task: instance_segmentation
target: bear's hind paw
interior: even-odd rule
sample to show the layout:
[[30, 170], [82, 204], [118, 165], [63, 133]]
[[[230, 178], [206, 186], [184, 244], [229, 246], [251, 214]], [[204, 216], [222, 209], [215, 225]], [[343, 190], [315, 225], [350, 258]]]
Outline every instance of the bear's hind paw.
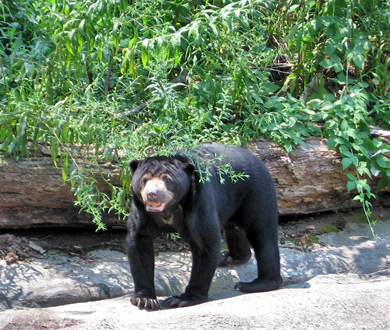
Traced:
[[230, 256], [229, 251], [223, 251], [221, 254], [220, 262], [219, 263], [219, 267], [233, 267], [242, 265], [248, 262], [251, 256], [251, 254], [250, 253], [242, 258], [240, 259], [233, 259], [231, 255]]
[[272, 280], [261, 280], [257, 279], [251, 282], [239, 282], [235, 285], [234, 289], [239, 289], [241, 292], [246, 293], [264, 292], [276, 290], [280, 287], [282, 283], [282, 279]]

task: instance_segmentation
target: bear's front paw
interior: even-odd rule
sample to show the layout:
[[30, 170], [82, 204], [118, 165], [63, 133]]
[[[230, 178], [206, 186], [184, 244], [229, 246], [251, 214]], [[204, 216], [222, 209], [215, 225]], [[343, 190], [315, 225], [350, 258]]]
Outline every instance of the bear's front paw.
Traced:
[[162, 302], [162, 306], [166, 308], [170, 308], [185, 307], [190, 306], [189, 303], [189, 301], [183, 300], [177, 297], [172, 297], [168, 298]]
[[135, 294], [133, 294], [130, 298], [130, 300], [131, 304], [137, 307], [146, 309], [151, 310], [160, 310], [161, 308], [159, 301], [155, 298], [143, 297], [139, 295]]
[[204, 302], [208, 300], [186, 300], [182, 298], [173, 296], [175, 297], [172, 297], [168, 298], [162, 302], [162, 306], [165, 308], [171, 308], [186, 307], [196, 305]]

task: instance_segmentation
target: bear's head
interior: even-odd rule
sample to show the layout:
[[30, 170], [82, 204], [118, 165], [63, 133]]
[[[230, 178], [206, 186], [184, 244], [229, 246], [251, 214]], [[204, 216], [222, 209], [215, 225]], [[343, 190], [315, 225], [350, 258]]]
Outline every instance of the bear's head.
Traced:
[[144, 204], [146, 212], [168, 212], [175, 209], [187, 196], [192, 187], [195, 176], [195, 165], [188, 159], [184, 157], [169, 157], [160, 156], [156, 157], [150, 157], [143, 160], [134, 160], [129, 163], [133, 173], [132, 184], [133, 199], [134, 197]]

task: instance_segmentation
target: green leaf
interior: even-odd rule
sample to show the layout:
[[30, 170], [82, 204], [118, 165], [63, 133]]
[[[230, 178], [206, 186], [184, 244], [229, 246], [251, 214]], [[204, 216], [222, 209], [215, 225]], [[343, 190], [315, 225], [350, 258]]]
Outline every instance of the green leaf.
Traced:
[[299, 26], [297, 25], [295, 25], [287, 35], [284, 40], [285, 41], [287, 41], [291, 39], [291, 38], [296, 36], [297, 32]]
[[346, 130], [346, 134], [354, 139], [358, 139], [359, 138], [358, 133], [359, 133], [358, 130], [357, 130], [353, 128], [347, 128]]
[[119, 22], [115, 22], [113, 28], [113, 33], [117, 33], [119, 29], [120, 25], [120, 23]]
[[333, 62], [331, 59], [327, 58], [323, 59], [320, 63], [320, 65], [327, 69], [333, 68], [334, 63]]
[[66, 155], [63, 161], [62, 173], [62, 177], [63, 183], [64, 184], [66, 183], [68, 176], [69, 157], [69, 155]]
[[362, 145], [358, 145], [353, 143], [352, 145], [354, 149], [358, 152], [361, 152], [366, 159], [370, 159], [371, 157], [371, 156], [368, 150]]
[[361, 162], [360, 161], [359, 166], [357, 169], [360, 176], [361, 175], [365, 174], [371, 178], [372, 176], [372, 175], [368, 167], [367, 168], [367, 163], [365, 162]]
[[365, 198], [364, 199], [364, 195], [363, 193], [359, 195], [356, 195], [353, 199], [353, 200], [357, 200], [361, 202], [362, 203], [363, 203]]
[[84, 29], [85, 23], [85, 19], [82, 19], [78, 27], [79, 34], [80, 33], [82, 33]]
[[349, 146], [350, 144], [351, 143], [344, 138], [340, 136], [336, 136], [335, 138], [334, 136], [334, 139], [337, 143], [339, 145]]
[[328, 147], [330, 150], [335, 149], [335, 147], [339, 144], [335, 141], [334, 137], [330, 137], [327, 142], [328, 146]]
[[58, 143], [52, 139], [52, 141], [50, 145], [51, 151], [52, 160], [55, 167], [59, 167], [57, 165], [58, 147]]
[[68, 39], [66, 42], [66, 47], [70, 54], [74, 55], [74, 53], [72, 45]]
[[320, 66], [321, 65], [325, 68], [329, 69], [334, 68], [336, 72], [339, 72], [343, 70], [343, 66], [341, 63], [340, 59], [337, 55], [333, 54], [329, 56], [331, 57], [330, 58], [326, 58], [320, 62]]
[[343, 170], [344, 170], [349, 167], [352, 163], [353, 162], [352, 158], [343, 158], [342, 161]]
[[365, 57], [359, 53], [355, 52], [353, 52], [351, 56], [351, 58], [354, 63], [358, 68], [363, 69], [364, 69], [365, 61]]
[[341, 145], [339, 149], [340, 153], [345, 156], [350, 158], [354, 157], [353, 153], [351, 153], [350, 149], [346, 146], [345, 145]]
[[389, 168], [390, 163], [389, 159], [385, 156], [381, 154], [380, 154], [375, 157], [376, 162], [381, 168], [385, 169]]
[[343, 119], [340, 125], [340, 129], [344, 131], [348, 129], [349, 129], [349, 125], [347, 120], [345, 119]]
[[347, 191], [349, 192], [355, 189], [356, 187], [356, 183], [352, 181], [348, 181], [347, 184]]
[[148, 62], [148, 56], [146, 48], [142, 47], [141, 52], [141, 58], [143, 66], [146, 67], [146, 66]]

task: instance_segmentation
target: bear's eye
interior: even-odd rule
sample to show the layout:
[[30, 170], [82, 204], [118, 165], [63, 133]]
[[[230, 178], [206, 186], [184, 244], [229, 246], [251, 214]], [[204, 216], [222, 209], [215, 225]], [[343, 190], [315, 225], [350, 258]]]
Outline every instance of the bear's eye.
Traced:
[[141, 181], [142, 185], [145, 186], [148, 180], [148, 178], [144, 177], [143, 177]]
[[169, 187], [172, 185], [172, 181], [173, 181], [171, 177], [167, 175], [164, 175], [162, 178], [166, 186]]

